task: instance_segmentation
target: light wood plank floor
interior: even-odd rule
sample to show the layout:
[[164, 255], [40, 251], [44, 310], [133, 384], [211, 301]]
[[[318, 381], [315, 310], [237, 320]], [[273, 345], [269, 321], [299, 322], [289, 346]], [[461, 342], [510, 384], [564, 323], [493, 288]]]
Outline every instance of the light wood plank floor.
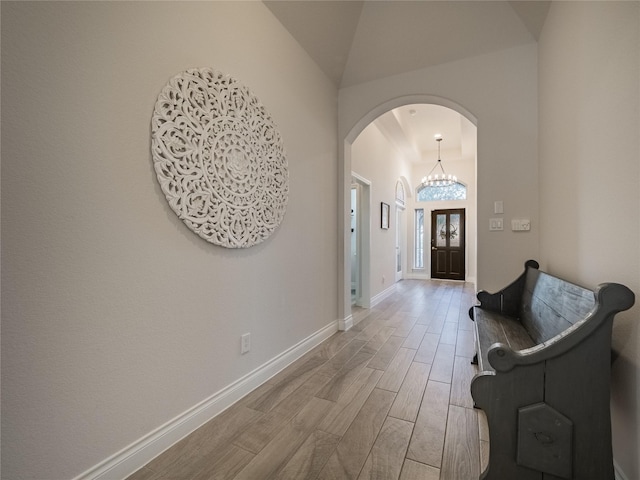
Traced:
[[474, 409], [468, 387], [475, 371], [470, 362], [474, 352], [472, 323], [467, 313], [475, 298], [472, 284], [450, 282], [405, 280], [398, 283], [396, 292], [374, 308], [353, 310], [357, 323], [349, 332], [339, 332], [298, 360], [230, 408], [178, 443], [131, 476], [127, 480], [215, 479], [220, 480], [314, 479], [445, 480], [476, 480], [488, 457], [488, 434], [482, 413]]

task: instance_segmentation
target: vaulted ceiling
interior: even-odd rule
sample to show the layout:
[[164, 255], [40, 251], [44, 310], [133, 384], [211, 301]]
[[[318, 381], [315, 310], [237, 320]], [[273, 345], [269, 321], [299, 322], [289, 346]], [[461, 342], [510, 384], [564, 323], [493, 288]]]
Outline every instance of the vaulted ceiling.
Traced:
[[[551, 1], [515, 1], [355, 0], [262, 0], [265, 4], [336, 86], [342, 88], [389, 76], [518, 46], [537, 41]], [[376, 125], [389, 140], [413, 162], [432, 162], [437, 148], [433, 135], [440, 132], [443, 136], [442, 149], [452, 149], [455, 157], [474, 157], [475, 135], [468, 127], [468, 122], [457, 113], [443, 107], [432, 105], [409, 105], [387, 113], [376, 120]]]
[[468, 1], [336, 0], [263, 0], [267, 7], [315, 61], [323, 71], [338, 87], [345, 87], [379, 78], [504, 49], [537, 41], [551, 1]]

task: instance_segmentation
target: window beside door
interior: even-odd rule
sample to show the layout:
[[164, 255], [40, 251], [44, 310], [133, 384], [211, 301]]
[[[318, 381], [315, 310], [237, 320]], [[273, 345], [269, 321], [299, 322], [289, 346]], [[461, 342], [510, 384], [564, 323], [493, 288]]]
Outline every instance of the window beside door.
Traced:
[[415, 227], [414, 242], [414, 269], [424, 269], [424, 209], [420, 208], [415, 210], [415, 214], [414, 223]]

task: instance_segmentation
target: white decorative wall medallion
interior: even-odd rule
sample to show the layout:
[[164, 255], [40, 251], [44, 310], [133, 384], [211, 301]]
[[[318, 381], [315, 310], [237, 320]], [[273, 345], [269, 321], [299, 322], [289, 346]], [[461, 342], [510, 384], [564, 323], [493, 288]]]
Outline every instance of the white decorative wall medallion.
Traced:
[[209, 242], [229, 248], [245, 248], [258, 244], [270, 236], [280, 224], [285, 214], [288, 198], [288, 167], [280, 134], [265, 108], [247, 87], [234, 78], [208, 68], [188, 69], [172, 78], [162, 90], [155, 105], [152, 121], [152, 154], [157, 178], [171, 208], [190, 229]]

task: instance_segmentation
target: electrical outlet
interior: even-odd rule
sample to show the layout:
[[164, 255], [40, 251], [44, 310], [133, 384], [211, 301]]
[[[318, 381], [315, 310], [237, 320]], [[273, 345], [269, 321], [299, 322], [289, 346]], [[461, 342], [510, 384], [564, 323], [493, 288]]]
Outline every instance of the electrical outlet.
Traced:
[[250, 333], [246, 333], [241, 336], [241, 354], [244, 354], [249, 352], [251, 348], [251, 335]]

